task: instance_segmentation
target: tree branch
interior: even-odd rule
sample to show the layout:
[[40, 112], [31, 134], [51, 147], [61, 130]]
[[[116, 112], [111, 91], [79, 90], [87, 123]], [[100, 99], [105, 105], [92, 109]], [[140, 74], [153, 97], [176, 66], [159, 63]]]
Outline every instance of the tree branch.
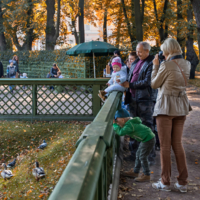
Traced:
[[129, 21], [127, 15], [126, 11], [125, 6], [124, 0], [121, 0], [121, 2], [123, 9], [125, 20], [127, 24], [129, 36], [130, 36], [131, 42], [135, 41], [134, 40], [132, 36], [131, 30], [131, 26]]
[[162, 24], [165, 20], [166, 16], [167, 5], [168, 7], [168, 1], [170, 0], [165, 0], [163, 11], [162, 17], [161, 17], [160, 21]]
[[154, 0], [153, 0], [154, 6], [154, 10], [157, 22], [159, 21], [157, 11], [156, 5], [156, 1]]
[[141, 19], [143, 25], [144, 16], [144, 12], [145, 4], [145, 0], [142, 0], [142, 8]]

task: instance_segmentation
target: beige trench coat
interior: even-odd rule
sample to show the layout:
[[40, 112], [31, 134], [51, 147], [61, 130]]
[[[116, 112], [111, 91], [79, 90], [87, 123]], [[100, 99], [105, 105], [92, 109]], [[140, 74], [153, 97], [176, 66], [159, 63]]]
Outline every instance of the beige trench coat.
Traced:
[[[151, 79], [151, 86], [154, 90], [158, 88], [158, 92], [157, 99], [154, 111], [153, 116], [161, 115], [176, 116], [184, 116], [188, 114], [191, 109], [186, 93], [186, 89], [185, 80], [177, 64], [172, 61], [168, 60], [172, 57], [176, 55], [177, 54], [172, 54], [174, 55], [169, 56], [167, 60], [160, 65], [160, 67], [154, 65], [153, 67]], [[175, 60], [181, 68], [188, 82], [191, 66], [190, 62], [184, 59], [175, 59]]]

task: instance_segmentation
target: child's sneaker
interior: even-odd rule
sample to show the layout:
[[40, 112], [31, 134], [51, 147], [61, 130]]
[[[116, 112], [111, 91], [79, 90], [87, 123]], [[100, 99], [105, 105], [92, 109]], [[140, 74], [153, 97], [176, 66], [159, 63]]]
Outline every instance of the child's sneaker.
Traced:
[[99, 93], [98, 95], [104, 103], [106, 101], [106, 97], [105, 96], [101, 96]]
[[174, 185], [175, 189], [177, 189], [181, 192], [187, 192], [187, 185], [179, 185], [179, 184], [177, 181]]
[[133, 170], [131, 170], [129, 171], [121, 172], [121, 175], [124, 176], [132, 178], [134, 178], [138, 177], [139, 174], [138, 173], [134, 173]]
[[101, 98], [105, 96], [106, 94], [106, 92], [102, 90], [99, 90], [99, 97]]
[[162, 184], [161, 180], [160, 182], [159, 180], [157, 183], [153, 183], [152, 186], [154, 189], [165, 191], [171, 191], [170, 187], [167, 185]]
[[150, 180], [150, 175], [148, 175], [142, 174], [141, 176], [134, 179], [136, 182], [149, 182]]

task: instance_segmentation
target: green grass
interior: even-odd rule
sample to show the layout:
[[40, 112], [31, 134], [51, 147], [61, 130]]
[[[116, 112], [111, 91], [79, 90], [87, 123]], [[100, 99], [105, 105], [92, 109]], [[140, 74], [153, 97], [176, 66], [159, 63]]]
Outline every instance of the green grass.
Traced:
[[[0, 165], [4, 162], [8, 163], [18, 156], [18, 160], [15, 167], [12, 171], [14, 175], [11, 179], [4, 181], [2, 177], [0, 179], [0, 199], [25, 199], [29, 200], [36, 199], [47, 199], [51, 193], [51, 192], [58, 181], [63, 171], [66, 167], [75, 150], [75, 143], [83, 131], [86, 123], [76, 122], [39, 122], [32, 124], [29, 122], [24, 122], [14, 121], [16, 122], [1, 121], [0, 126]], [[41, 179], [37, 182], [32, 174], [32, 170], [34, 167], [35, 160], [39, 160], [40, 166], [44, 168], [46, 174], [45, 178]], [[44, 150], [39, 150], [36, 148], [40, 145], [45, 138], [48, 145]]]

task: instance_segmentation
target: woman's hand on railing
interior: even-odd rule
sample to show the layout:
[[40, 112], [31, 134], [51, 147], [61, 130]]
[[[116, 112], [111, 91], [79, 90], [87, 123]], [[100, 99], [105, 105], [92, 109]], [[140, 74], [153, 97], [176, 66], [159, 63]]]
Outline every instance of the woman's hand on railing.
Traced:
[[110, 86], [109, 82], [108, 84], [107, 82], [106, 85]]

